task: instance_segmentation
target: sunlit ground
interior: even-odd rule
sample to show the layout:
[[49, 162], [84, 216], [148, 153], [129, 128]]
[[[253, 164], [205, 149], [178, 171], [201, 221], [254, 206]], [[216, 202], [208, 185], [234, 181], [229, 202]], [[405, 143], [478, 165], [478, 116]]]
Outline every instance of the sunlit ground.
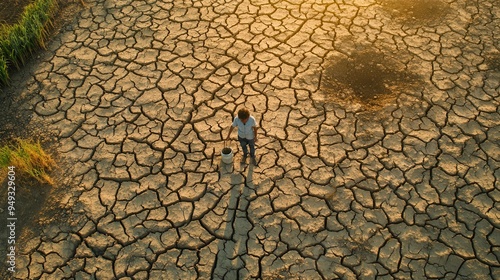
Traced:
[[[40, 227], [41, 235], [24, 233], [20, 249], [18, 278], [24, 279], [196, 279], [493, 279], [499, 272], [499, 184], [500, 156], [498, 150], [499, 128], [499, 8], [496, 0], [417, 1], [351, 0], [322, 1], [214, 0], [194, 1], [176, 0], [118, 1], [89, 0], [89, 6], [54, 42], [36, 66], [31, 80], [19, 82], [19, 95], [33, 96], [26, 111], [57, 135], [58, 158], [66, 162], [62, 195], [73, 222]], [[258, 122], [257, 166], [241, 163], [242, 152], [234, 132], [228, 145], [233, 149], [233, 163], [222, 163], [221, 152], [232, 120], [242, 106], [249, 109]]]

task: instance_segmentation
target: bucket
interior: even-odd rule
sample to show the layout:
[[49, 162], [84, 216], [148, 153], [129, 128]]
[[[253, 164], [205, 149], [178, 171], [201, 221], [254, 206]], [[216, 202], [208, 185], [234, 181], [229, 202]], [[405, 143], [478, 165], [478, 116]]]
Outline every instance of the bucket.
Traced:
[[224, 142], [224, 148], [223, 148], [221, 153], [222, 161], [223, 162], [227, 164], [232, 164], [233, 152], [231, 148], [226, 146], [226, 142]]

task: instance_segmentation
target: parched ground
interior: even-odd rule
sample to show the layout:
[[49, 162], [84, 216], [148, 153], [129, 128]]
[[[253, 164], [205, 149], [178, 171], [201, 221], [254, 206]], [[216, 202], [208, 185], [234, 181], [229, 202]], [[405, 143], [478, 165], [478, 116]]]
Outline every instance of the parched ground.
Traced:
[[[60, 163], [59, 202], [67, 223], [41, 223], [38, 235], [26, 227], [20, 235], [14, 279], [477, 279], [496, 279], [500, 273], [500, 137], [499, 8], [495, 0], [399, 1], [392, 0], [306, 1], [229, 0], [225, 1], [95, 0], [61, 31], [13, 91], [14, 96], [26, 96], [27, 101], [11, 103], [30, 116], [27, 125], [41, 125], [56, 136], [55, 148]], [[230, 143], [235, 151], [234, 165], [222, 164], [220, 153], [233, 116], [242, 106], [250, 109], [260, 125], [256, 166], [239, 163], [241, 153], [236, 141]]]

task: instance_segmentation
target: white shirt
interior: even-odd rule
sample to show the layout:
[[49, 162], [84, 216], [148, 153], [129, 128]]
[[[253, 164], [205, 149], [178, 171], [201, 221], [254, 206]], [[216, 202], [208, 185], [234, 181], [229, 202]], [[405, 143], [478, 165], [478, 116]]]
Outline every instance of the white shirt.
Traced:
[[238, 127], [238, 136], [242, 138], [249, 139], [249, 140], [254, 139], [254, 129], [252, 129], [256, 126], [256, 122], [254, 116], [250, 116], [245, 125], [238, 117], [235, 117], [232, 126], [234, 127]]

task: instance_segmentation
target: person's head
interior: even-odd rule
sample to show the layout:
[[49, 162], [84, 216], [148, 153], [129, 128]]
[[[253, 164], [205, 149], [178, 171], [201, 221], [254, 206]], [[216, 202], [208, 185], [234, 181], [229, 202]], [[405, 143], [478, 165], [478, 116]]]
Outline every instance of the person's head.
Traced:
[[238, 111], [238, 117], [241, 121], [246, 122], [248, 119], [250, 115], [250, 113], [248, 109], [244, 108], [243, 108]]

